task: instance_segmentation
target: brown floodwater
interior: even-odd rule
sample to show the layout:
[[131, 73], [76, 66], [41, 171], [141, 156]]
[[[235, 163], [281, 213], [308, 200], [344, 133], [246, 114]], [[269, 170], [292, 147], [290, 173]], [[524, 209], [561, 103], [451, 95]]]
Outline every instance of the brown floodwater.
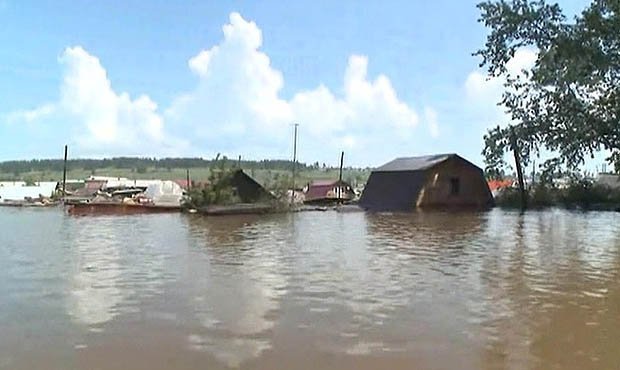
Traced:
[[70, 216], [60, 210], [0, 209], [0, 370], [9, 369], [377, 369], [620, 369], [620, 213], [583, 213], [554, 210], [521, 214], [497, 210], [484, 213], [445, 213], [381, 214], [321, 212], [278, 215], [210, 218], [176, 214], [86, 217]]

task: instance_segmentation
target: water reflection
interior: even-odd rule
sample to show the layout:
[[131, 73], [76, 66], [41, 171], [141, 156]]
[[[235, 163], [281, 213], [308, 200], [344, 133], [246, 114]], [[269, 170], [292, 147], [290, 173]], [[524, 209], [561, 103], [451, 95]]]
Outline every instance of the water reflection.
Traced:
[[282, 228], [282, 222], [287, 223], [286, 218], [277, 217], [273, 220], [248, 216], [219, 218], [197, 218], [192, 220], [190, 228], [204, 259], [191, 267], [204, 272], [192, 283], [194, 292], [191, 303], [203, 328], [189, 335], [188, 340], [192, 348], [212, 353], [218, 360], [229, 366], [235, 367], [249, 359], [258, 357], [266, 350], [271, 348], [270, 330], [274, 327], [279, 312], [280, 300], [286, 293], [288, 271], [281, 251], [291, 240], [286, 228]]
[[[496, 230], [490, 234], [496, 240], [497, 251], [486, 255], [481, 273], [483, 286], [484, 310], [478, 313], [482, 316], [487, 339], [486, 356], [488, 368], [547, 368], [551, 367], [572, 369], [617, 367], [618, 359], [610, 350], [608, 330], [620, 330], [618, 310], [610, 312], [609, 299], [618, 299], [618, 268], [620, 243], [617, 226], [610, 227], [610, 222], [618, 217], [612, 214], [600, 215], [596, 218], [588, 215], [557, 211], [522, 215], [501, 214], [503, 232]], [[602, 324], [606, 329], [600, 330]]]
[[73, 260], [68, 302], [68, 312], [76, 322], [87, 325], [94, 331], [102, 331], [102, 325], [111, 321], [120, 314], [138, 313], [145, 300], [154, 295], [160, 294], [165, 283], [174, 279], [175, 271], [167, 271], [165, 264], [173, 255], [166, 249], [177, 245], [167, 243], [170, 236], [160, 235], [154, 232], [163, 226], [170, 225], [165, 218], [154, 219], [148, 216], [140, 217], [115, 217], [71, 217], [74, 223], [71, 233], [68, 237]]
[[123, 230], [121, 229], [110, 227], [111, 219], [99, 219], [98, 222], [83, 222], [74, 230], [73, 239], [73, 245], [75, 252], [68, 310], [72, 317], [79, 322], [91, 326], [103, 324], [113, 319], [118, 313], [117, 307], [132, 292], [121, 288], [122, 271], [120, 261], [121, 257], [120, 246], [117, 233]]
[[[96, 362], [102, 368], [119, 368], [118, 358], [125, 360], [126, 368], [166, 368], [161, 352], [175, 359], [175, 368], [217, 367], [270, 368], [301, 368], [312, 358], [310, 366], [338, 368], [399, 368], [520, 369], [524, 368], [561, 369], [617, 368], [620, 361], [617, 345], [620, 335], [620, 213], [578, 213], [555, 210], [522, 214], [497, 210], [486, 213], [415, 213], [404, 215], [323, 212], [263, 217], [202, 218], [183, 215], [152, 215], [129, 217], [68, 217], [51, 213], [0, 211], [0, 220], [12, 232], [0, 234], [0, 330], [10, 334], [0, 336], [0, 358], [10, 358], [10, 368], [74, 368], [75, 344], [94, 361], [81, 363], [83, 369]], [[49, 359], [43, 366], [32, 357]]]
[[475, 249], [479, 247], [479, 239], [481, 234], [486, 228], [488, 214], [472, 212], [420, 212], [409, 214], [397, 214], [391, 215], [371, 214], [367, 216], [368, 226], [368, 237], [376, 253], [396, 254], [403, 258], [430, 262], [447, 259], [455, 263], [461, 263], [459, 256], [468, 252], [466, 249]]
[[[453, 218], [435, 214], [376, 215], [327, 213], [300, 215], [297, 223], [299, 227], [297, 243], [300, 252], [294, 269], [305, 273], [295, 275], [294, 294], [299, 305], [300, 328], [312, 336], [322, 337], [321, 349], [331, 352], [360, 355], [380, 354], [409, 351], [414, 344], [410, 332], [427, 330], [417, 323], [417, 316], [432, 313], [434, 304], [442, 305], [444, 301], [459, 299], [438, 296], [436, 292], [453, 292], [456, 288], [455, 281], [445, 279], [449, 275], [454, 276], [463, 247], [458, 241], [475, 239], [484, 228], [485, 214], [457, 215]], [[437, 232], [443, 228], [440, 219], [450, 220], [443, 235]], [[446, 328], [453, 320], [444, 320]], [[412, 306], [413, 301], [420, 303]]]

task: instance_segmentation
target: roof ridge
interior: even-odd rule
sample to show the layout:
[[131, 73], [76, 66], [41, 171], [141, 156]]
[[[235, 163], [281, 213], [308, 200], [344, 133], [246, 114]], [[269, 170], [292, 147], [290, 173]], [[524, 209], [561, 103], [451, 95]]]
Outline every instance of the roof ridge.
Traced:
[[381, 171], [385, 172], [390, 171], [412, 171], [425, 170], [435, 166], [451, 158], [458, 157], [458, 154], [454, 153], [450, 153], [448, 154], [436, 154], [424, 156], [408, 157], [399, 157], [375, 169], [374, 171]]
[[402, 157], [397, 157], [393, 160], [405, 159], [422, 158], [435, 157], [454, 156], [458, 156], [458, 154], [456, 153], [440, 153], [438, 154], [433, 154], [421, 155]]

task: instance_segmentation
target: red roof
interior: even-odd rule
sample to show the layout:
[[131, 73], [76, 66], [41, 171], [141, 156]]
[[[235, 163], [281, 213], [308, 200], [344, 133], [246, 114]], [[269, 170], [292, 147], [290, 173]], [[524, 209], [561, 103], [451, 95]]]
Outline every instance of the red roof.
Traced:
[[327, 193], [333, 188], [333, 185], [311, 185], [306, 193], [306, 199], [324, 198], [327, 197]]
[[[328, 197], [328, 193], [335, 187], [339, 185], [340, 181], [338, 180], [316, 180], [308, 185], [308, 190], [305, 194], [306, 200], [319, 199]], [[342, 182], [342, 185], [349, 186], [346, 182]]]
[[510, 179], [505, 179], [507, 180], [490, 180], [488, 181], [488, 185], [490, 190], [493, 191], [504, 188], [510, 187], [514, 184], [514, 180]]

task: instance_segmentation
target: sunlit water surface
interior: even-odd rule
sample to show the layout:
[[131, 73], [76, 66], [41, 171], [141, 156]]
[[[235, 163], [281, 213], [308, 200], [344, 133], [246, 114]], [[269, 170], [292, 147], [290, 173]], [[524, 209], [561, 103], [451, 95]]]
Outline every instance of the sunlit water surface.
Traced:
[[75, 217], [56, 210], [0, 209], [0, 369], [381, 369], [620, 369], [620, 213], [574, 213], [557, 210], [521, 214], [496, 210], [486, 213], [419, 213], [399, 215], [325, 212], [267, 216], [206, 218], [176, 214], [128, 216]]

